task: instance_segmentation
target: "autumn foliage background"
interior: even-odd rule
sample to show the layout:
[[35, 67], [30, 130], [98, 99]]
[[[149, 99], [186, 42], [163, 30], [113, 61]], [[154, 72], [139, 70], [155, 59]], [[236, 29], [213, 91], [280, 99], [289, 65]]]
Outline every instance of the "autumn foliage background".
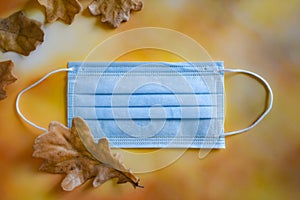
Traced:
[[[144, 0], [144, 10], [132, 14], [129, 22], [123, 24], [117, 29], [111, 29], [85, 11], [75, 17], [73, 24], [67, 25], [60, 22], [44, 25], [45, 41], [27, 57], [12, 53], [0, 53], [0, 61], [11, 59], [15, 62], [14, 72], [19, 80], [7, 88], [8, 98], [0, 102], [0, 162], [1, 176], [0, 189], [1, 199], [82, 199], [235, 199], [299, 199], [300, 175], [300, 129], [299, 125], [300, 75], [300, 23], [299, 0], [282, 1], [278, 0], [227, 1], [193, 0]], [[275, 95], [274, 108], [268, 117], [254, 129], [244, 134], [227, 138], [225, 150], [215, 150], [202, 160], [197, 159], [198, 150], [189, 150], [178, 160], [171, 165], [155, 172], [139, 174], [144, 189], [133, 189], [130, 184], [118, 185], [113, 180], [96, 189], [92, 189], [90, 182], [72, 192], [63, 192], [59, 186], [63, 176], [43, 173], [38, 171], [41, 161], [31, 157], [33, 151], [32, 147], [34, 140], [41, 132], [25, 124], [17, 115], [14, 105], [17, 92], [37, 80], [44, 74], [54, 69], [66, 66], [68, 61], [82, 61], [92, 48], [112, 35], [130, 29], [150, 26], [168, 28], [184, 33], [197, 41], [207, 50], [214, 60], [224, 60], [226, 68], [242, 68], [256, 72], [266, 78], [272, 86]], [[265, 95], [264, 89], [252, 79], [242, 76], [226, 75], [226, 120], [225, 127], [227, 131], [245, 127], [264, 109]], [[66, 74], [59, 74], [47, 80], [41, 85], [26, 94], [22, 100], [21, 108], [27, 117], [45, 128], [53, 119], [66, 123], [66, 105], [65, 98]], [[44, 22], [43, 8], [34, 1], [18, 0], [7, 1], [0, 0], [0, 17], [4, 18], [21, 8], [25, 8], [27, 16]], [[154, 50], [141, 50], [121, 56], [118, 60], [154, 60], [177, 61], [174, 55]], [[99, 62], [103, 60], [99, 54]]]

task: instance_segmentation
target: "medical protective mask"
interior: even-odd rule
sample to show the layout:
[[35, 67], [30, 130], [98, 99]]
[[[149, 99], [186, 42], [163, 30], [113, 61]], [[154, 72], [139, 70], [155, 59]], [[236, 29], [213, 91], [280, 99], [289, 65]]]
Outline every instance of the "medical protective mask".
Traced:
[[[45, 130], [24, 117], [18, 106], [21, 95], [25, 92], [38, 84], [52, 74], [63, 71], [68, 71], [67, 108], [69, 127], [73, 117], [79, 116], [86, 120], [96, 140], [106, 136], [110, 143], [111, 147], [126, 148], [225, 148], [225, 136], [241, 133], [250, 130], [260, 122], [271, 109], [273, 100], [272, 90], [267, 82], [261, 77], [255, 73], [243, 70], [236, 70], [224, 69], [223, 62], [181, 62], [177, 63], [165, 62], [70, 62], [67, 69], [60, 69], [49, 73], [39, 81], [22, 91], [19, 95], [16, 103], [18, 112], [25, 121], [41, 130]], [[244, 129], [224, 134], [224, 72], [233, 72], [247, 74], [256, 78], [264, 84], [269, 92], [269, 107], [252, 125]]]

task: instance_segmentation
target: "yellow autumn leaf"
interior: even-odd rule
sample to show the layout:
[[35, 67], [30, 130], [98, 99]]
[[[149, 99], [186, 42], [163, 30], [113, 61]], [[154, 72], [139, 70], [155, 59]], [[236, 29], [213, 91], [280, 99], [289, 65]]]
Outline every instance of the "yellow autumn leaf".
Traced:
[[[130, 182], [135, 187], [143, 187], [139, 185], [139, 179], [130, 172], [130, 170], [125, 167], [118, 155], [112, 155], [107, 139], [103, 138], [99, 140], [98, 144], [94, 144], [94, 140], [89, 128], [84, 120], [78, 116], [72, 119], [72, 125], [71, 130], [58, 122], [51, 122], [49, 126], [49, 130], [45, 133], [37, 138], [34, 145], [34, 150], [33, 157], [45, 159], [40, 168], [43, 171], [53, 173], [65, 173], [67, 175], [62, 182], [62, 188], [67, 191], [70, 191], [79, 186], [91, 178], [94, 178], [92, 186], [97, 187], [108, 180], [114, 178], [118, 178], [118, 183], [123, 183]], [[84, 136], [85, 140], [81, 140]], [[92, 153], [88, 150], [92, 149]]]

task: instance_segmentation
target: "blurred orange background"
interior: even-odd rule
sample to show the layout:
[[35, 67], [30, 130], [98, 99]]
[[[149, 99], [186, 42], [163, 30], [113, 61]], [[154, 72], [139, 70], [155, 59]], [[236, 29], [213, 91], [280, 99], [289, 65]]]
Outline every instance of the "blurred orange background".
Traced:
[[[80, 200], [89, 199], [215, 199], [299, 199], [300, 177], [300, 108], [298, 104], [300, 99], [300, 23], [299, 0], [282, 1], [278, 0], [227, 1], [193, 0], [145, 0], [143, 11], [132, 13], [130, 20], [116, 29], [111, 29], [92, 16], [85, 10], [76, 16], [72, 25], [66, 25], [60, 22], [43, 25], [45, 40], [36, 50], [26, 57], [10, 52], [0, 54], [0, 61], [11, 59], [15, 62], [14, 72], [18, 78], [17, 82], [7, 87], [8, 98], [0, 102], [0, 166], [1, 172], [0, 199], [14, 200], [25, 199], [64, 199]], [[33, 141], [41, 132], [27, 125], [17, 115], [14, 104], [19, 91], [35, 81], [51, 70], [67, 66], [67, 61], [82, 61], [95, 46], [112, 35], [128, 30], [149, 26], [173, 29], [189, 36], [203, 46], [214, 60], [224, 60], [226, 68], [241, 68], [253, 71], [265, 77], [273, 88], [275, 96], [273, 109], [264, 121], [247, 133], [226, 138], [226, 149], [213, 151], [203, 159], [198, 159], [198, 150], [189, 150], [173, 164], [162, 169], [148, 173], [138, 174], [145, 189], [133, 189], [130, 184], [117, 185], [115, 181], [109, 181], [95, 190], [89, 182], [71, 192], [63, 192], [59, 184], [64, 176], [38, 172], [41, 160], [31, 158]], [[253, 79], [238, 75], [225, 75], [226, 97], [226, 115], [225, 130], [228, 131], [242, 128], [248, 125], [263, 111], [266, 95], [262, 86]], [[24, 95], [21, 101], [21, 109], [28, 118], [43, 127], [47, 127], [50, 121], [57, 120], [66, 124], [66, 73], [53, 76]], [[0, 0], [0, 17], [4, 18], [20, 9], [24, 9], [27, 16], [44, 22], [44, 10], [36, 1], [20, 0], [5, 1]], [[169, 53], [150, 49], [130, 52], [117, 59], [122, 61], [143, 60], [179, 61], [177, 57]], [[99, 61], [106, 60], [99, 55]], [[90, 1], [84, 0], [84, 5]], [[117, 47], [111, 46], [112, 50]]]

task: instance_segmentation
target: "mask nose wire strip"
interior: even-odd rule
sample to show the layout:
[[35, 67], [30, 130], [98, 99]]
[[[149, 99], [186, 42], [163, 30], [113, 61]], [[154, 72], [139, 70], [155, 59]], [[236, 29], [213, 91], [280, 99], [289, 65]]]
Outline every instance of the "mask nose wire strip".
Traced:
[[48, 130], [44, 128], [37, 125], [25, 117], [22, 113], [19, 107], [19, 104], [21, 96], [26, 92], [36, 86], [43, 82], [46, 79], [50, 76], [57, 73], [67, 71], [71, 71], [74, 69], [70, 68], [63, 68], [59, 69], [52, 71], [48, 73], [39, 80], [35, 82], [26, 88], [19, 92], [19, 94], [17, 96], [15, 106], [16, 106], [16, 110], [19, 116], [27, 123], [36, 128], [46, 132]]
[[269, 96], [268, 107], [265, 111], [265, 112], [260, 115], [249, 127], [239, 130], [225, 133], [220, 135], [221, 136], [228, 136], [242, 133], [250, 130], [256, 126], [257, 126], [258, 122], [259, 124], [271, 110], [273, 105], [273, 93], [271, 87], [267, 81], [264, 78], [257, 74], [253, 72], [245, 70], [239, 69], [222, 69], [224, 70], [219, 70], [221, 71], [233, 73], [240, 73], [252, 76], [260, 80], [264, 85], [268, 91], [269, 92]]

